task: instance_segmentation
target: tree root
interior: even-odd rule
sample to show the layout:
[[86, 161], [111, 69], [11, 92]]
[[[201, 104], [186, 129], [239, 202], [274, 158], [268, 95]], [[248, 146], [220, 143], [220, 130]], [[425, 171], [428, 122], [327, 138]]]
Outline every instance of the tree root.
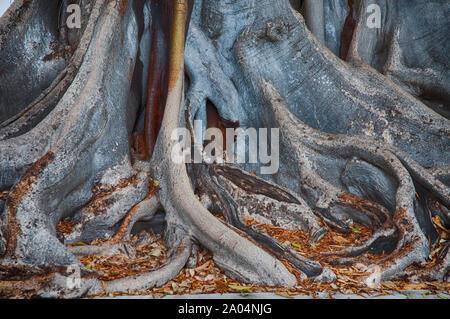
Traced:
[[[348, 136], [338, 136], [331, 138], [318, 138], [322, 133], [314, 132], [299, 121], [293, 121], [294, 117], [283, 104], [279, 95], [269, 83], [264, 83], [262, 87], [269, 106], [282, 132], [289, 132], [289, 136], [285, 135], [288, 140], [297, 152], [301, 152], [302, 156], [299, 161], [302, 179], [304, 183], [314, 189], [322, 189], [322, 196], [315, 204], [323, 209], [327, 208], [332, 211], [342, 207], [355, 205], [363, 211], [377, 212], [386, 222], [382, 226], [382, 231], [371, 238], [370, 242], [375, 243], [380, 235], [396, 236], [396, 245], [393, 251], [386, 257], [377, 262], [381, 269], [378, 275], [383, 279], [390, 278], [414, 262], [424, 262], [428, 256], [429, 244], [418, 223], [415, 214], [415, 192], [411, 177], [408, 172], [402, 165], [398, 158], [388, 150], [366, 144], [362, 147]], [[316, 152], [331, 154], [337, 154], [348, 157], [357, 156], [370, 163], [381, 166], [397, 179], [398, 186], [396, 194], [397, 207], [394, 213], [392, 223], [389, 214], [381, 205], [352, 196], [348, 196], [336, 187], [325, 181], [315, 173], [312, 179], [311, 170], [306, 167], [311, 167], [310, 158], [305, 158], [304, 154], [311, 154], [311, 148]], [[368, 246], [367, 242], [365, 246], [345, 251], [346, 254], [360, 252]], [[389, 226], [394, 223], [396, 231], [389, 230]], [[297, 138], [300, 143], [288, 139]]]
[[95, 256], [113, 256], [119, 254], [123, 254], [127, 255], [132, 259], [134, 255], [133, 250], [127, 243], [120, 243], [118, 244], [91, 245], [83, 246], [76, 246], [68, 247], [68, 250], [74, 255], [78, 257]]
[[[290, 286], [296, 284], [296, 279], [284, 266], [281, 262], [275, 259], [253, 244], [225, 226], [207, 211], [195, 196], [190, 184], [185, 165], [174, 163], [171, 159], [171, 153], [174, 141], [170, 139], [172, 132], [178, 127], [181, 111], [184, 72], [183, 63], [171, 63], [171, 82], [169, 82], [169, 93], [163, 120], [153, 156], [151, 161], [152, 175], [160, 181], [161, 189], [159, 193], [162, 205], [166, 212], [168, 225], [182, 221], [182, 226], [188, 228], [196, 240], [213, 253], [215, 262], [223, 269], [233, 277], [245, 282], [261, 283], [269, 285]], [[174, 57], [179, 59], [178, 52], [174, 52]]]
[[[1, 213], [0, 250], [3, 264], [25, 267], [56, 265], [81, 267], [81, 288], [68, 290], [64, 269], [58, 269], [42, 283], [40, 295], [54, 297], [144, 290], [164, 285], [184, 268], [196, 266], [199, 245], [210, 251], [216, 264], [230, 276], [242, 282], [268, 286], [294, 286], [306, 278], [316, 281], [331, 281], [337, 276], [315, 259], [336, 264], [364, 263], [374, 273], [364, 281], [369, 285], [377, 281], [399, 278], [411, 280], [449, 280], [449, 244], [443, 247], [433, 267], [419, 268], [429, 257], [430, 247], [438, 240], [427, 227], [433, 214], [441, 217], [444, 225], [449, 225], [450, 192], [448, 187], [449, 169], [430, 167], [445, 160], [440, 158], [448, 131], [443, 118], [427, 112], [423, 105], [359, 61], [349, 66], [331, 56], [305, 28], [301, 18], [287, 17], [288, 22], [278, 23], [279, 16], [268, 14], [269, 0], [263, 0], [260, 12], [240, 0], [231, 2], [222, 8], [215, 2], [205, 9], [207, 13], [220, 15], [221, 19], [192, 23], [185, 56], [183, 51], [188, 7], [186, 1], [176, 1], [168, 77], [168, 95], [163, 119], [150, 162], [142, 163], [146, 169], [131, 168], [128, 140], [135, 114], [128, 115], [130, 83], [138, 52], [138, 26], [132, 11], [125, 6], [118, 12], [114, 2], [97, 0], [80, 47], [67, 74], [61, 74], [49, 89], [17, 119], [0, 129], [0, 208]], [[172, 133], [179, 127], [188, 127], [196, 142], [203, 145], [203, 132], [192, 132], [193, 120], [206, 120], [206, 101], [213, 103], [220, 116], [234, 125], [280, 128], [282, 170], [273, 177], [259, 177], [245, 171], [242, 166], [175, 163], [172, 159]], [[163, 239], [170, 248], [168, 262], [149, 272], [102, 283], [93, 271], [83, 268], [75, 256], [126, 254], [133, 258], [134, 248], [126, 242], [136, 222], [153, 217], [159, 209], [165, 210], [167, 226]], [[263, 222], [308, 232], [312, 242], [319, 242], [330, 229], [350, 233], [354, 222], [369, 228], [372, 236], [361, 245], [314, 256], [305, 256], [243, 221], [243, 216], [251, 216]], [[56, 224], [65, 218], [75, 221], [76, 232], [65, 237], [66, 243], [113, 237], [98, 245], [65, 247], [56, 237]], [[324, 101], [323, 85], [335, 102], [346, 98], [350, 117], [341, 117], [344, 110], [319, 105]], [[52, 111], [39, 124], [28, 127], [27, 115], [38, 121], [39, 103], [44, 107], [42, 112]], [[277, 14], [292, 13], [287, 1], [276, 1], [274, 7]], [[431, 156], [414, 150], [425, 144], [429, 136], [433, 148]], [[333, 122], [319, 117], [326, 107], [338, 118]], [[310, 103], [315, 108], [311, 114], [320, 118], [300, 120]], [[275, 65], [273, 73], [264, 69], [258, 56]], [[418, 141], [402, 135], [403, 126], [411, 127], [412, 136], [419, 135]], [[247, 16], [237, 23], [226, 9]], [[302, 96], [307, 89], [316, 95], [319, 103]], [[376, 139], [385, 135], [395, 140], [394, 146]], [[223, 35], [221, 23], [238, 27]], [[184, 55], [190, 87], [184, 87]], [[364, 128], [365, 120], [378, 124], [373, 130]], [[427, 122], [424, 134], [413, 124]], [[160, 189], [147, 177], [149, 172], [159, 183]], [[290, 85], [283, 87], [273, 80], [281, 79]], [[287, 69], [284, 60], [292, 60], [296, 62]], [[334, 135], [318, 131], [327, 127]], [[389, 103], [389, 112], [378, 107]], [[394, 123], [394, 131], [388, 130], [389, 122]], [[320, 20], [314, 29], [323, 29]], [[242, 107], [243, 96], [249, 104]], [[252, 22], [260, 14], [264, 19]], [[410, 101], [413, 111], [405, 108]], [[374, 137], [358, 135], [367, 132]]]
[[114, 236], [111, 240], [111, 243], [116, 243], [120, 241], [129, 236], [135, 223], [145, 217], [146, 218], [151, 219], [154, 215], [160, 206], [156, 198], [153, 197], [154, 193], [151, 191], [144, 200], [131, 209], [121, 226]]
[[441, 282], [445, 281], [450, 283], [450, 243], [447, 243], [440, 251], [436, 261], [432, 267], [426, 268], [421, 268], [412, 266], [412, 269], [408, 269], [398, 276], [407, 280], [414, 282], [435, 281]]
[[[148, 272], [109, 281], [101, 281], [97, 278], [95, 272], [82, 268], [80, 272], [81, 277], [76, 277], [77, 283], [74, 287], [68, 287], [68, 283], [72, 278], [67, 270], [61, 269], [51, 273], [49, 278], [45, 277], [41, 282], [32, 287], [38, 296], [46, 298], [79, 298], [88, 295], [92, 295], [116, 293], [129, 293], [135, 291], [140, 291], [162, 286], [179, 274], [188, 261], [192, 248], [192, 241], [182, 229], [171, 229], [172, 247], [169, 252], [169, 258], [166, 263]], [[69, 276], [64, 275], [69, 274]]]
[[158, 199], [154, 196], [153, 192], [149, 192], [146, 198], [131, 209], [128, 213], [118, 230], [112, 238], [104, 242], [100, 245], [73, 246], [68, 248], [70, 252], [77, 256], [87, 256], [98, 255], [109, 256], [125, 252], [128, 255], [133, 255], [131, 246], [124, 242], [129, 236], [135, 223], [142, 219], [151, 219], [160, 207]]
[[286, 247], [266, 234], [258, 230], [254, 227], [250, 227], [246, 226], [239, 216], [237, 203], [223, 186], [214, 177], [212, 170], [207, 171], [205, 167], [200, 167], [194, 164], [194, 169], [198, 171], [193, 174], [200, 179], [199, 183], [208, 193], [210, 197], [215, 199], [216, 204], [228, 223], [233, 226], [242, 231], [252, 238], [256, 244], [262, 247], [280, 260], [287, 261], [294, 267], [305, 274], [309, 277], [315, 277], [322, 273], [322, 268], [319, 263], [308, 260], [294, 251]]
[[[152, 162], [154, 162], [152, 175], [160, 181], [161, 189], [159, 193], [162, 205], [166, 212], [169, 224], [178, 218], [182, 220], [184, 227], [188, 227], [200, 244], [212, 252], [216, 263], [230, 275], [244, 282], [249, 282], [281, 286], [292, 285], [296, 283], [295, 277], [287, 271], [283, 264], [269, 255], [259, 248], [224, 225], [207, 211], [195, 196], [191, 188], [189, 178], [186, 171], [186, 167], [182, 164], [175, 164], [171, 159], [171, 152], [174, 141], [170, 140], [171, 133], [177, 126], [181, 99], [181, 95], [173, 97], [169, 94], [165, 115]], [[181, 80], [177, 85], [177, 90], [181, 90]]]
[[[253, 209], [249, 206], [254, 205], [254, 201], [261, 201], [257, 198], [255, 198], [255, 194], [260, 195], [264, 198], [262, 201], [269, 201], [269, 206], [266, 210], [271, 213], [278, 210], [277, 207], [282, 211], [286, 210], [278, 206], [282, 202], [290, 204], [300, 209], [300, 214], [292, 217], [294, 222], [298, 223], [303, 230], [310, 233], [313, 241], [318, 241], [326, 234], [327, 230], [325, 227], [321, 227], [318, 222], [318, 217], [309, 208], [305, 201], [299, 196], [290, 190], [281, 186], [251, 174], [237, 167], [225, 165], [214, 165], [212, 170], [210, 169], [210, 175], [215, 177], [217, 181], [224, 181], [223, 185], [233, 183], [235, 190], [228, 190], [234, 193], [233, 198], [239, 202], [239, 208]], [[271, 217], [272, 224], [283, 224], [284, 228], [289, 229], [286, 225], [285, 221], [287, 217], [286, 215], [278, 218]], [[261, 214], [264, 207], [260, 207], [254, 212], [257, 214]], [[226, 178], [220, 178], [219, 176]], [[252, 198], [255, 200], [252, 202]]]
[[[129, 160], [128, 133], [126, 127], [123, 123], [127, 121], [126, 108], [128, 91], [116, 90], [109, 84], [107, 74], [115, 74], [116, 84], [129, 89], [130, 84], [126, 77], [129, 73], [131, 56], [136, 57], [137, 45], [126, 45], [130, 43], [137, 43], [136, 35], [133, 31], [123, 44], [119, 40], [124, 28], [132, 31], [136, 26], [136, 21], [131, 18], [132, 11], [128, 10], [124, 26], [113, 3], [108, 3], [104, 9], [101, 0], [95, 10], [102, 11], [101, 22], [89, 42], [89, 47], [75, 79], [51, 113], [27, 134], [1, 142], [0, 147], [6, 150], [0, 152], [0, 170], [8, 175], [11, 169], [22, 178], [18, 179], [15, 175], [0, 186], [7, 188], [15, 184], [9, 193], [4, 212], [1, 216], [1, 236], [6, 242], [0, 253], [4, 257], [2, 262], [14, 262], [34, 265], [47, 264], [67, 265], [78, 262], [54, 236], [56, 223], [66, 217], [88, 201], [94, 180], [107, 169], [121, 164], [130, 167]], [[116, 106], [112, 103], [104, 103], [105, 95], [115, 100]], [[24, 154], [16, 159], [12, 160], [17, 152]], [[21, 144], [25, 149], [17, 148]]]

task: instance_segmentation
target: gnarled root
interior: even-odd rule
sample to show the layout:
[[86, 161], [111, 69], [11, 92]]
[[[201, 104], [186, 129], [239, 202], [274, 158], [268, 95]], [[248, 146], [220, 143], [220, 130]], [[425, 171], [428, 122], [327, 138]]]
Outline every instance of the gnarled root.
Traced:
[[199, 166], [194, 164], [194, 169], [198, 171], [193, 174], [199, 178], [199, 183], [213, 200], [218, 207], [218, 209], [228, 223], [244, 233], [254, 240], [256, 244], [262, 247], [280, 260], [288, 262], [294, 267], [309, 277], [315, 277], [322, 273], [322, 267], [319, 263], [308, 260], [294, 251], [286, 247], [266, 234], [258, 230], [254, 227], [247, 227], [238, 214], [238, 205], [230, 194], [221, 184], [210, 168], [209, 172], [204, 166]]
[[200, 202], [196, 197], [191, 187], [185, 164], [176, 164], [171, 158], [171, 151], [175, 142], [170, 138], [172, 133], [177, 127], [180, 111], [182, 82], [180, 77], [169, 96], [161, 131], [157, 141], [157, 145], [152, 159], [153, 169], [152, 175], [160, 181], [161, 187], [159, 194], [162, 205], [166, 211], [168, 222], [176, 216], [183, 221], [183, 225], [191, 232], [193, 237], [203, 246], [212, 252], [216, 263], [230, 275], [244, 282], [251, 282], [269, 285], [292, 286], [297, 282], [294, 276], [286, 269], [282, 263], [268, 254], [264, 251], [223, 224], [210, 213]]
[[[413, 280], [448, 280], [449, 264], [448, 244], [441, 249], [434, 265], [425, 269], [421, 266], [440, 240], [430, 216], [438, 216], [448, 228], [450, 199], [448, 167], [428, 168], [440, 165], [449, 158], [445, 151], [448, 126], [444, 118], [427, 110], [423, 104], [350, 54], [352, 65], [333, 57], [307, 30], [301, 17], [293, 14], [287, 1], [261, 0], [260, 6], [248, 6], [248, 1], [238, 0], [225, 4], [203, 0], [204, 10], [192, 27], [185, 56], [183, 51], [188, 6], [186, 1], [174, 1], [175, 11], [168, 75], [168, 95], [161, 127], [150, 162], [131, 166], [129, 140], [137, 111], [137, 83], [132, 83], [139, 59], [139, 36], [145, 23], [139, 22], [132, 6], [125, 6], [123, 1], [96, 0], [78, 49], [65, 74], [60, 74], [46, 92], [23, 110], [23, 116], [14, 117], [0, 126], [0, 194], [1, 226], [0, 230], [1, 280], [21, 275], [43, 297], [65, 297], [143, 290], [162, 285], [177, 275], [183, 267], [195, 265], [199, 245], [210, 251], [216, 264], [230, 276], [243, 282], [268, 286], [296, 286], [304, 277], [316, 281], [331, 281], [337, 277], [322, 262], [341, 264], [363, 263], [374, 272], [365, 282], [402, 278]], [[175, 144], [171, 134], [178, 128], [187, 126], [197, 143], [203, 144], [203, 132], [192, 132], [193, 120], [207, 120], [207, 103], [214, 104], [220, 117], [232, 126], [280, 128], [280, 169], [276, 175], [263, 178], [244, 171], [242, 166], [179, 163], [171, 157]], [[76, 256], [126, 254], [133, 258], [134, 249], [127, 240], [138, 220], [153, 218], [158, 210], [165, 210], [166, 227], [164, 239], [169, 248], [169, 261], [152, 271], [102, 283], [97, 273], [82, 266]], [[330, 229], [350, 234], [354, 223], [361, 224], [371, 231], [371, 236], [362, 245], [317, 255], [302, 254], [257, 228], [246, 224], [243, 217], [251, 217], [260, 222], [309, 232], [311, 244], [320, 242]], [[74, 265], [80, 269], [80, 281], [75, 289], [68, 288], [69, 271]], [[74, 231], [63, 236], [56, 232], [58, 221], [73, 221]], [[74, 246], [79, 240], [89, 242], [95, 239], [107, 239], [101, 244]], [[184, 87], [184, 56], [190, 87]], [[48, 272], [40, 281], [31, 277]], [[430, 144], [430, 155], [421, 149]], [[14, 289], [0, 281], [0, 288]], [[159, 181], [158, 188], [149, 176]], [[320, 32], [320, 21], [314, 28]]]
[[147, 220], [151, 219], [160, 207], [157, 197], [153, 197], [153, 195], [150, 191], [146, 199], [140, 202], [128, 212], [121, 225], [112, 238], [104, 242], [100, 245], [85, 245], [68, 247], [71, 253], [77, 256], [85, 256], [100, 255], [104, 256], [113, 255], [125, 252], [128, 256], [134, 250], [127, 244], [126, 240], [129, 236], [135, 223], [145, 218]]
[[[268, 105], [282, 132], [287, 132], [285, 142], [298, 155], [300, 166], [300, 174], [305, 185], [317, 192], [315, 206], [333, 213], [344, 213], [349, 207], [352, 215], [355, 208], [366, 214], [371, 220], [368, 225], [375, 229], [380, 226], [381, 232], [376, 231], [371, 239], [363, 247], [350, 249], [336, 254], [346, 255], [359, 253], [381, 243], [379, 239], [383, 237], [394, 239], [396, 243], [392, 252], [377, 263], [381, 268], [378, 275], [383, 279], [395, 277], [398, 273], [414, 262], [422, 263], [426, 260], [429, 250], [429, 244], [417, 221], [415, 191], [411, 177], [398, 158], [388, 150], [378, 146], [372, 147], [366, 143], [363, 147], [351, 137], [343, 136], [330, 137], [309, 128], [299, 121], [295, 121], [293, 116], [284, 105], [279, 95], [269, 83], [263, 83], [262, 87]], [[312, 170], [314, 157], [304, 155], [316, 153], [323, 154], [337, 154], [349, 158], [356, 156], [373, 165], [381, 166], [397, 179], [396, 202], [396, 208], [391, 217], [384, 207], [376, 203], [358, 198], [357, 196], [346, 193], [328, 182]]]

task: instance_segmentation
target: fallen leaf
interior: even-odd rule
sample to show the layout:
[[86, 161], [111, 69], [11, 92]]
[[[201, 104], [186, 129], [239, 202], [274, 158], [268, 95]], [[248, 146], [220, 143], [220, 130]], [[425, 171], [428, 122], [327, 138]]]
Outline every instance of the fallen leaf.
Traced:
[[298, 244], [294, 242], [293, 242], [290, 244], [294, 247], [299, 248], [302, 247]]
[[76, 245], [77, 246], [88, 246], [88, 244], [80, 241], [81, 242], [77, 242]]
[[341, 236], [337, 235], [336, 235], [333, 237], [334, 241], [341, 243], [346, 243], [350, 242], [349, 240]]
[[390, 281], [386, 281], [381, 284], [387, 289], [389, 289], [393, 290], [397, 288], [396, 284], [394, 282]]
[[162, 253], [161, 249], [157, 248], [155, 249], [153, 249], [150, 253], [151, 256], [156, 257], [160, 257]]
[[230, 288], [241, 292], [245, 292], [250, 293], [251, 291], [251, 287], [247, 286], [230, 285], [227, 286]]
[[280, 291], [282, 292], [275, 292], [275, 294], [285, 298], [293, 299], [294, 297], [286, 292]]
[[351, 295], [353, 294], [353, 290], [349, 289], [341, 289], [341, 292], [345, 295]]
[[210, 274], [208, 275], [204, 278], [204, 281], [209, 281], [214, 279], [216, 277], [214, 275]]

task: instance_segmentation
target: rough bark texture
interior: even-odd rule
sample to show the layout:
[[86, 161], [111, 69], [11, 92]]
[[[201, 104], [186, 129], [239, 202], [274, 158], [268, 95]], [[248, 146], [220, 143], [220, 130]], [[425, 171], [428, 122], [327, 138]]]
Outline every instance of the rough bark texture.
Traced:
[[[165, 241], [170, 248], [170, 257], [166, 264], [151, 272], [108, 282], [106, 289], [111, 292], [145, 289], [165, 284], [185, 266], [197, 243], [212, 252], [215, 261], [227, 274], [243, 282], [276, 286], [295, 286], [301, 278], [330, 282], [336, 276], [312, 256], [304, 256], [258, 229], [246, 225], [241, 218], [251, 216], [264, 223], [309, 232], [313, 241], [321, 241], [328, 228], [349, 233], [353, 221], [371, 229], [372, 237], [360, 246], [327, 254], [338, 263], [366, 263], [380, 267], [379, 279], [449, 280], [448, 244], [443, 248], [433, 268], [420, 269], [440, 239], [431, 218], [438, 215], [444, 227], [450, 227], [450, 153], [448, 40], [449, 1], [401, 0], [322, 1], [254, 0], [217, 1], [213, 0], [175, 1], [166, 7], [156, 0], [82, 0], [82, 29], [70, 30], [64, 25], [65, 9], [72, 1], [17, 0], [0, 20], [0, 248], [1, 280], [6, 281], [21, 269], [27, 274], [44, 271], [54, 275], [33, 284], [39, 296], [72, 297], [102, 292], [105, 288], [91, 271], [82, 267], [76, 256], [130, 252], [126, 239], [138, 220], [151, 220], [159, 209], [165, 211]], [[248, 172], [259, 172], [261, 164], [177, 164], [170, 158], [173, 147], [172, 132], [179, 127], [187, 127], [198, 146], [204, 144], [204, 130], [193, 130], [195, 120], [201, 120], [206, 128], [217, 122], [219, 127], [274, 128], [280, 129], [280, 166], [277, 174], [256, 176]], [[67, 290], [65, 268], [75, 263], [83, 269], [80, 289]], [[376, 3], [381, 9], [381, 29], [367, 27], [367, 7]], [[56, 233], [56, 225], [62, 220], [74, 223], [73, 232], [62, 237]], [[71, 244], [109, 238], [103, 245], [66, 247]], [[210, 212], [218, 212], [225, 220], [219, 219]], [[367, 253], [377, 256], [368, 260]]]

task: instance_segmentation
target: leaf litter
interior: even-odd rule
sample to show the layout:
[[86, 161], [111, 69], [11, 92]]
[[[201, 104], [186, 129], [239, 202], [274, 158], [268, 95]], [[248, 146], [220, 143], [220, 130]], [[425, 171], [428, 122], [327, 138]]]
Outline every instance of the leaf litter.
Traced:
[[[361, 263], [356, 263], [351, 266], [337, 266], [330, 263], [329, 257], [320, 257], [321, 253], [326, 253], [361, 244], [371, 236], [370, 230], [361, 225], [353, 225], [354, 231], [344, 234], [338, 233], [331, 230], [318, 242], [314, 243], [307, 232], [300, 230], [287, 230], [276, 226], [258, 223], [255, 219], [242, 218], [247, 225], [252, 225], [265, 232], [280, 242], [287, 244], [304, 256], [313, 258], [329, 268], [336, 274], [337, 280], [331, 283], [317, 283], [309, 279], [301, 279], [297, 271], [285, 262], [286, 267], [298, 276], [299, 282], [296, 287], [278, 287], [247, 285], [239, 282], [227, 276], [215, 263], [210, 253], [206, 250], [200, 249], [196, 267], [183, 269], [178, 276], [171, 280], [164, 286], [146, 290], [126, 293], [102, 294], [89, 297], [107, 296], [140, 295], [152, 295], [157, 298], [167, 295], [240, 293], [244, 294], [269, 292], [288, 298], [298, 295], [308, 295], [318, 299], [318, 293], [328, 293], [328, 298], [332, 298], [335, 293], [352, 294], [364, 297], [373, 296], [389, 295], [395, 292], [401, 293], [407, 290], [427, 290], [434, 294], [446, 297], [442, 293], [450, 293], [450, 283], [442, 282], [435, 282], [413, 283], [399, 280], [383, 282], [375, 286], [367, 286], [363, 280], [373, 273], [368, 272], [367, 266]], [[168, 250], [162, 238], [158, 235], [151, 235], [152, 241], [135, 246], [136, 254], [135, 259], [123, 254], [111, 256], [91, 256], [80, 258], [83, 264], [98, 272], [100, 281], [108, 281], [149, 271], [164, 264], [168, 258]], [[431, 267], [437, 259], [435, 255], [424, 267]], [[447, 242], [440, 240], [435, 250], [443, 247]], [[139, 243], [137, 234], [129, 240], [133, 243]], [[375, 260], [377, 257], [364, 253], [366, 258]], [[441, 234], [441, 238], [446, 238], [442, 229], [438, 228]]]

